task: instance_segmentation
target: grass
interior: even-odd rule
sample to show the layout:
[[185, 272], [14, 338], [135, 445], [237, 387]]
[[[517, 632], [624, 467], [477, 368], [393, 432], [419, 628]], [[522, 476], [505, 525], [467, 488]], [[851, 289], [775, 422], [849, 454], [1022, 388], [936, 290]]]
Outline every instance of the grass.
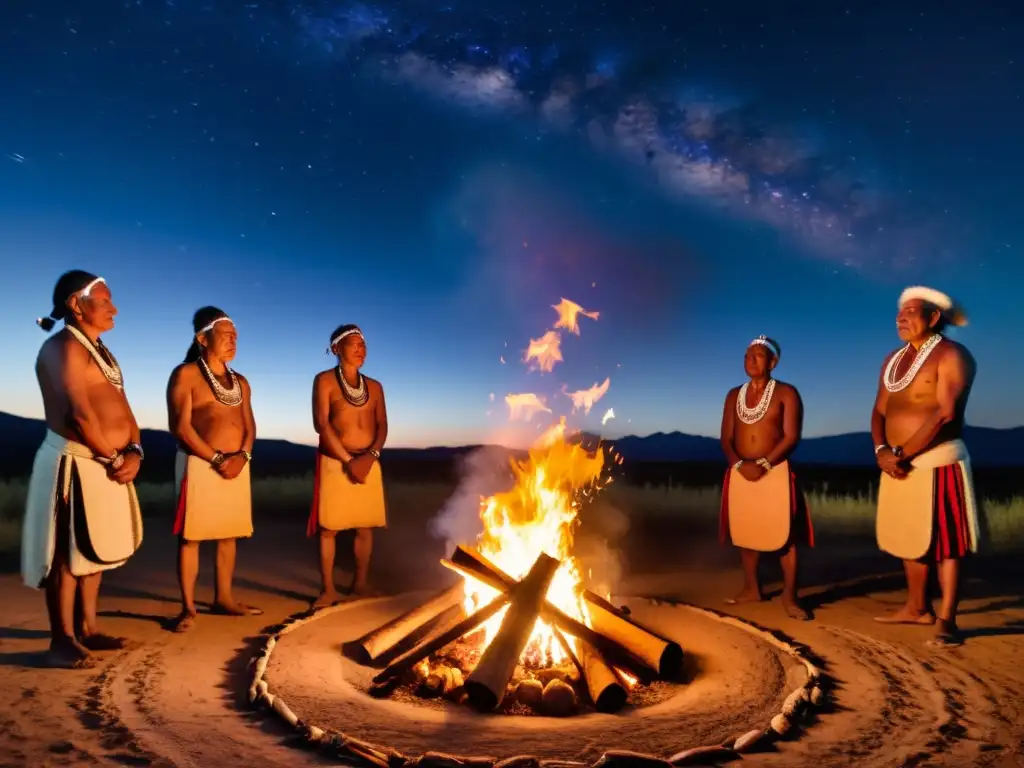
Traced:
[[[671, 484], [640, 486], [614, 483], [601, 496], [604, 502], [633, 517], [643, 517], [655, 525], [684, 524], [688, 527], [706, 529], [711, 536], [717, 529], [720, 487], [694, 488]], [[825, 492], [807, 495], [819, 541], [843, 537], [874, 538], [874, 499], [872, 495], [837, 495]], [[311, 500], [312, 475], [298, 477], [257, 478], [253, 482], [254, 515], [265, 518], [284, 515], [304, 519]], [[1024, 536], [1024, 495], [1006, 502], [982, 501], [983, 517], [987, 524], [986, 549], [1001, 553], [1020, 551]], [[408, 519], [428, 519], [441, 508], [454, 489], [443, 483], [412, 483], [396, 481], [387, 485], [388, 508], [403, 510]], [[20, 547], [20, 531], [26, 493], [26, 480], [0, 480], [0, 552], [14, 552]], [[175, 502], [175, 489], [172, 483], [144, 483], [136, 486], [144, 514], [147, 518], [171, 515]]]

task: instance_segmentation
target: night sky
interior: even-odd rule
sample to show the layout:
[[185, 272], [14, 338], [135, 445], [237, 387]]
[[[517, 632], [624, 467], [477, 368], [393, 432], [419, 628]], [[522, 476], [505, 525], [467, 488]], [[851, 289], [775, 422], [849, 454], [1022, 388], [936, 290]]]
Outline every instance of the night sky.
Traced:
[[[4, 266], [0, 320], [5, 358], [0, 409], [34, 417], [43, 411], [32, 369], [54, 281], [67, 268], [82, 268], [106, 276], [121, 314], [106, 340], [124, 367], [129, 397], [143, 426], [166, 428], [165, 381], [190, 344], [192, 312], [206, 303], [221, 306], [240, 329], [236, 369], [250, 377], [260, 435], [312, 442], [310, 396], [312, 376], [332, 363], [324, 351], [334, 326], [358, 322], [368, 338], [366, 373], [381, 380], [388, 396], [392, 447], [521, 439], [572, 407], [564, 393], [611, 379], [609, 391], [588, 415], [576, 413], [569, 423], [594, 430], [610, 406], [607, 436], [673, 430], [717, 435], [725, 392], [743, 380], [742, 355], [750, 338], [768, 333], [784, 347], [777, 376], [802, 390], [808, 436], [867, 430], [881, 359], [896, 346], [895, 304], [902, 287], [922, 281], [961, 299], [972, 323], [953, 334], [974, 352], [980, 369], [967, 419], [976, 425], [1009, 426], [1024, 423], [1024, 358], [1016, 347], [1024, 243], [1019, 179], [1024, 177], [1024, 12], [1007, 3], [511, 2], [368, 3], [218, 0], [5, 0], [0, 6], [0, 252]], [[551, 328], [562, 296], [601, 314], [561, 340], [564, 359], [549, 374], [529, 370], [521, 359], [529, 342]], [[506, 393], [544, 395], [553, 414], [510, 427]]]

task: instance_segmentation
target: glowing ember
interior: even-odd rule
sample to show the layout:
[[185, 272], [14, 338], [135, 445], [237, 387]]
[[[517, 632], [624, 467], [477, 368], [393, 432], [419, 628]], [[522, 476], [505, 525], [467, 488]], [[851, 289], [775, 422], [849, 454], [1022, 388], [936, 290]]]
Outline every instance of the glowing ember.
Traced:
[[[547, 600], [570, 616], [590, 626], [589, 613], [580, 595], [583, 585], [578, 561], [573, 555], [573, 543], [583, 491], [596, 488], [604, 467], [603, 450], [589, 455], [581, 446], [567, 443], [563, 419], [538, 439], [525, 460], [512, 462], [516, 482], [510, 490], [482, 500], [481, 511], [484, 530], [477, 543], [480, 553], [517, 580], [523, 578], [542, 551], [561, 562], [547, 593]], [[538, 619], [520, 661], [531, 665], [548, 666], [564, 661], [566, 656], [550, 625]], [[498, 596], [495, 590], [473, 579], [465, 579], [465, 608], [470, 613]], [[506, 608], [483, 624], [474, 637], [483, 632], [482, 650], [491, 642], [499, 630]], [[575, 644], [574, 638], [567, 638], [570, 644]]]
[[610, 384], [610, 378], [606, 378], [602, 385], [595, 384], [587, 390], [565, 393], [572, 399], [574, 412], [583, 409], [588, 414], [595, 403], [603, 397], [608, 391]]
[[610, 420], [615, 417], [614, 408], [609, 408], [604, 415], [601, 420], [601, 424], [604, 425]]
[[561, 338], [556, 331], [548, 331], [540, 339], [531, 339], [529, 346], [524, 355], [524, 362], [529, 363], [533, 362], [542, 372], [551, 372], [555, 364], [563, 360], [561, 352]]
[[581, 315], [596, 321], [598, 320], [600, 313], [596, 311], [586, 311], [579, 305], [563, 297], [558, 305], [552, 305], [559, 317], [553, 328], [565, 328], [567, 331], [576, 335], [580, 335], [577, 316]]
[[509, 406], [510, 412], [509, 416], [510, 420], [523, 419], [528, 421], [535, 415], [542, 412], [551, 413], [551, 410], [547, 407], [542, 399], [533, 393], [523, 393], [521, 394], [508, 394], [505, 398], [505, 403]]

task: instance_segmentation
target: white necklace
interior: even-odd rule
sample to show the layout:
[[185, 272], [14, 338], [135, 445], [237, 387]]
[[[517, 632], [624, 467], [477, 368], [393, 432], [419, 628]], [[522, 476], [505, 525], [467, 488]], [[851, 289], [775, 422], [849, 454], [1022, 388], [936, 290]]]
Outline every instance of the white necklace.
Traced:
[[770, 406], [775, 386], [775, 379], [770, 379], [763, 392], [759, 401], [753, 409], [746, 407], [746, 396], [750, 382], [744, 383], [741, 387], [737, 397], [736, 412], [739, 419], [746, 424], [754, 424], [762, 419]]
[[198, 361], [206, 379], [217, 400], [223, 404], [233, 407], [240, 405], [242, 398], [242, 393], [240, 385], [236, 376], [229, 366], [225, 366], [226, 371], [231, 383], [230, 389], [223, 386], [212, 373], [202, 356], [199, 356]]
[[365, 382], [365, 378], [361, 373], [357, 374], [358, 378], [358, 383], [356, 387], [350, 386], [345, 379], [340, 364], [336, 369], [336, 374], [341, 386], [345, 399], [351, 404], [358, 407], [364, 405], [368, 399], [368, 394]]
[[942, 334], [934, 334], [922, 345], [909, 369], [898, 381], [894, 380], [896, 370], [905, 355], [913, 346], [909, 343], [892, 357], [886, 368], [884, 376], [884, 384], [889, 393], [894, 393], [903, 390], [911, 383], [930, 354], [943, 338]]
[[[124, 383], [122, 370], [111, 352], [99, 340], [94, 344], [82, 333], [72, 325], [65, 325], [71, 333], [89, 352], [110, 384], [120, 391], [123, 391]], [[109, 359], [109, 363], [101, 353], [101, 349]]]

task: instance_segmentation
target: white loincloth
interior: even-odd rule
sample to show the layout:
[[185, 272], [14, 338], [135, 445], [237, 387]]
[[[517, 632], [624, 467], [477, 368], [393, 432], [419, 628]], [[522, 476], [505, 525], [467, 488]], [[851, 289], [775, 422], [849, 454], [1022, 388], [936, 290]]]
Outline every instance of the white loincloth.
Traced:
[[69, 539], [68, 568], [73, 576], [84, 576], [119, 567], [140, 547], [143, 536], [143, 522], [134, 483], [122, 485], [108, 477], [106, 466], [94, 460], [92, 452], [85, 446], [49, 431], [36, 454], [28, 488], [22, 534], [22, 578], [28, 587], [41, 588], [51, 569], [57, 540], [56, 522], [59, 502], [68, 504]]

